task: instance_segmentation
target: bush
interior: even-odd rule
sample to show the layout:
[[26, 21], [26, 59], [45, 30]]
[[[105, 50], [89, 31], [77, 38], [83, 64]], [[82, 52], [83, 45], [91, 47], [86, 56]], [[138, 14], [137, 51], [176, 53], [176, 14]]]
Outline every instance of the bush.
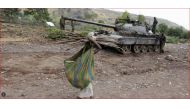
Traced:
[[98, 23], [106, 24], [105, 23], [103, 20], [98, 20]]
[[167, 32], [167, 35], [172, 36], [179, 37], [179, 39], [182, 35], [183, 31], [182, 27], [177, 27], [173, 28], [169, 28]]
[[138, 15], [138, 21], [143, 24], [145, 22], [145, 18], [144, 15]]
[[174, 36], [167, 36], [166, 39], [166, 43], [173, 43], [175, 44], [180, 43], [187, 43], [188, 41], [188, 39], [176, 37]]
[[25, 14], [22, 18], [21, 23], [26, 24], [35, 25], [40, 24], [42, 23], [40, 23], [31, 15], [29, 15], [25, 16]]
[[183, 29], [182, 27], [178, 27], [174, 28], [169, 28], [167, 32], [167, 35], [169, 36], [173, 36], [172, 37], [168, 37], [168, 40], [168, 41], [172, 43], [172, 42], [177, 43], [175, 42], [179, 43], [177, 42], [182, 43], [186, 43], [188, 39], [188, 31]]
[[65, 36], [64, 32], [59, 29], [55, 28], [49, 28], [48, 31], [48, 38], [55, 40], [64, 38]]
[[46, 8], [28, 8], [24, 10], [24, 15], [32, 15], [36, 20], [40, 22], [51, 21], [51, 18], [49, 16], [48, 9]]
[[166, 39], [166, 43], [172, 43], [176, 44], [179, 43], [179, 38], [177, 37], [171, 36], [167, 36]]
[[181, 36], [181, 38], [188, 39], [188, 34], [189, 36], [188, 31], [184, 31]]
[[98, 26], [90, 25], [84, 25], [80, 27], [79, 30], [82, 31], [86, 32], [97, 31], [98, 30]]
[[182, 43], [187, 43], [189, 41], [186, 39], [180, 39], [179, 42]]
[[98, 17], [99, 16], [95, 13], [88, 13], [88, 12], [84, 14], [84, 17], [87, 19], [94, 19]]
[[121, 19], [125, 19], [130, 18], [129, 14], [126, 10], [125, 13], [124, 11], [120, 17]]
[[158, 31], [159, 32], [164, 34], [167, 33], [168, 27], [165, 23], [160, 23], [162, 24], [159, 24], [157, 29]]
[[85, 31], [81, 32], [80, 31], [80, 35], [84, 37], [86, 37], [87, 36], [89, 32]]
[[8, 22], [15, 22], [15, 19], [16, 21], [21, 14], [20, 11], [22, 10], [18, 8], [3, 8], [5, 9], [1, 9], [0, 16], [2, 16], [5, 21]]

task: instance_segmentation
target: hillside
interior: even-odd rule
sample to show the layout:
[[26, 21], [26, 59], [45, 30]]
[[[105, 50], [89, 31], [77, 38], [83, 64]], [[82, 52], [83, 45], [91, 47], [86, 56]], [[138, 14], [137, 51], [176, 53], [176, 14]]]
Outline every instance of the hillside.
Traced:
[[[100, 9], [92, 8], [94, 9], [84, 8], [79, 9], [77, 8], [61, 8], [63, 9], [59, 8], [60, 9], [55, 8], [52, 8], [48, 9], [50, 14], [56, 22], [58, 22], [61, 15], [63, 15], [69, 17], [80, 18], [84, 18], [86, 12], [87, 13], [94, 13], [98, 15], [97, 19], [95, 19], [95, 21], [99, 20], [103, 20], [107, 23], [109, 24], [113, 24], [116, 18], [122, 14], [122, 12], [114, 11], [106, 9]], [[167, 24], [170, 27], [178, 27], [181, 26], [173, 22], [166, 20], [167, 19], [158, 18], [158, 24], [163, 23]], [[145, 16], [147, 22], [151, 24], [152, 24], [153, 21], [153, 17], [155, 16]], [[131, 18], [136, 19], [137, 17], [137, 15], [132, 13], [130, 13]]]

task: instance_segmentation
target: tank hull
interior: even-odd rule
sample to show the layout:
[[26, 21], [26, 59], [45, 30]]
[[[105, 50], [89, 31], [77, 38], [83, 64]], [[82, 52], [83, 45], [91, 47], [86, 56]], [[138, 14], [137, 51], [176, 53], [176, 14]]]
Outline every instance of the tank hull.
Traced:
[[140, 44], [143, 45], [141, 44], [146, 45], [159, 45], [160, 43], [159, 39], [154, 37], [126, 37], [124, 38], [119, 38], [118, 41], [119, 44], [126, 45]]
[[158, 35], [148, 35], [150, 36], [144, 35], [131, 35], [127, 36], [113, 35], [114, 34], [108, 35], [99, 34], [95, 36], [98, 43], [104, 47], [107, 47], [115, 49], [119, 52], [125, 54], [129, 52], [136, 53], [152, 52], [160, 52], [162, 51], [165, 44], [165, 42], [163, 42], [161, 37]]

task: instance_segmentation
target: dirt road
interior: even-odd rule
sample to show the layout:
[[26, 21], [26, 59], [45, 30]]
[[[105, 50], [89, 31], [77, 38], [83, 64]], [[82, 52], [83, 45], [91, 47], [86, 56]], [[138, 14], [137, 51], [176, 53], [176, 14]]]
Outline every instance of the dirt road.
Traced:
[[[125, 55], [119, 54], [109, 51], [101, 50], [95, 57], [95, 80], [93, 81], [94, 91], [95, 98], [188, 98], [188, 54], [188, 44], [166, 44], [166, 52], [163, 54], [150, 53], [144, 54], [127, 54]], [[77, 94], [79, 90], [72, 87], [68, 82], [64, 74], [63, 65], [63, 60], [72, 55], [76, 52], [82, 47], [82, 43], [72, 44], [73, 43], [61, 44], [46, 43], [46, 44], [24, 42], [20, 42], [2, 43], [1, 49], [2, 55], [2, 68], [1, 75], [3, 78], [3, 86], [1, 89], [6, 92], [7, 96], [4, 98], [76, 98]], [[171, 55], [173, 59], [171, 60], [165, 58], [169, 55]]]

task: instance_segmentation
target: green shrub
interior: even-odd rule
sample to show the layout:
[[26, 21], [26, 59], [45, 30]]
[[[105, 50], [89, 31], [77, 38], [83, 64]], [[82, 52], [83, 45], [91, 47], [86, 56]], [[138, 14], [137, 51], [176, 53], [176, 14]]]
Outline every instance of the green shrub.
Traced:
[[121, 19], [125, 19], [130, 18], [130, 16], [128, 12], [129, 11], [125, 11], [125, 13], [124, 11], [120, 17]]
[[81, 31], [83, 32], [80, 32], [80, 35], [84, 37], [86, 37], [87, 36], [89, 32], [85, 31]]
[[188, 39], [180, 39], [179, 42], [182, 43], [187, 43], [188, 41]]
[[55, 40], [64, 38], [65, 36], [64, 32], [59, 29], [55, 28], [49, 28], [48, 31], [48, 38]]
[[176, 27], [174, 28], [172, 27], [168, 29], [167, 34], [167, 35], [181, 38], [182, 35], [184, 31], [182, 27]]
[[15, 22], [15, 20], [19, 19], [17, 18], [21, 15], [20, 11], [21, 13], [21, 9], [17, 8], [3, 8], [2, 10], [1, 8], [0, 16], [2, 16], [5, 21], [8, 22]]
[[169, 43], [175, 43], [173, 44], [182, 43], [187, 43], [188, 41], [188, 39], [175, 37], [173, 36], [167, 36], [166, 38], [166, 42]]
[[145, 18], [144, 15], [140, 15], [142, 14], [138, 15], [138, 21], [143, 24], [145, 22]]
[[161, 33], [166, 34], [168, 29], [168, 26], [164, 23], [162, 23], [158, 25], [157, 31]]
[[80, 27], [79, 30], [82, 31], [89, 32], [93, 31], [97, 31], [98, 30], [98, 26], [90, 25], [84, 25]]
[[40, 22], [51, 21], [51, 19], [49, 15], [48, 10], [47, 8], [28, 8], [24, 10], [24, 15], [32, 15], [36, 20]]
[[95, 13], [90, 13], [86, 12], [85, 14], [84, 12], [84, 17], [87, 19], [94, 19], [98, 17], [99, 16]]
[[21, 22], [26, 24], [35, 25], [40, 23], [31, 15], [25, 15], [22, 17], [22, 21]]
[[179, 42], [179, 38], [178, 37], [168, 36], [166, 38], [166, 43], [172, 43], [177, 44]]
[[106, 24], [105, 23], [103, 20], [98, 20], [98, 23]]

